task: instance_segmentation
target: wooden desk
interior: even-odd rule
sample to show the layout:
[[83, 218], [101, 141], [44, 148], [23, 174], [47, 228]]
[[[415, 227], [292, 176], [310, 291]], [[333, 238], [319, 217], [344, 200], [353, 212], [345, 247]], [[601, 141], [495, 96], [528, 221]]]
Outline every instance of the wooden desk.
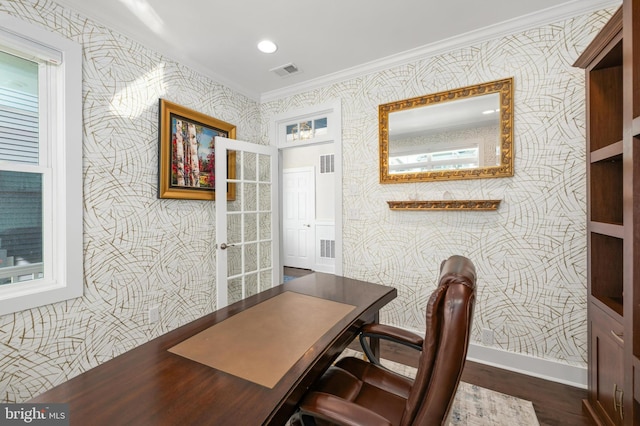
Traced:
[[[314, 273], [273, 288], [217, 311], [155, 339], [92, 369], [34, 398], [31, 402], [42, 403], [69, 403], [70, 425], [237, 425], [284, 424], [293, 413], [297, 403], [308, 388], [353, 339], [362, 323], [377, 321], [378, 310], [395, 298], [398, 292], [393, 288], [321, 273]], [[356, 306], [353, 310], [317, 341], [272, 389], [239, 378], [172, 353], [168, 349], [190, 337], [236, 314], [287, 290]]]

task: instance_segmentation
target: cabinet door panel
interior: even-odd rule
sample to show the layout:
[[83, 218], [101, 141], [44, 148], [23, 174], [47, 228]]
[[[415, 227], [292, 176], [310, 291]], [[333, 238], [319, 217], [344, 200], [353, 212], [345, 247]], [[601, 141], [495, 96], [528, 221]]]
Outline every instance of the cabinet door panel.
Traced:
[[[591, 369], [593, 390], [592, 401], [608, 423], [615, 425], [624, 424], [616, 406], [622, 403], [622, 391], [624, 384], [623, 355], [623, 348], [618, 337], [622, 335], [622, 326], [606, 314], [599, 312], [599, 315], [592, 315], [591, 328], [592, 350], [593, 361], [597, 367]], [[596, 308], [591, 310], [597, 312]]]

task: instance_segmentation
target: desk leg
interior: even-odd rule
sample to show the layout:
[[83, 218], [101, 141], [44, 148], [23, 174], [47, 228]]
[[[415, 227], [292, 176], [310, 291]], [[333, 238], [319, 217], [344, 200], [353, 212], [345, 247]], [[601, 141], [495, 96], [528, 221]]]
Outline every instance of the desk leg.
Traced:
[[[372, 352], [375, 357], [379, 360], [380, 358], [380, 342], [378, 338], [370, 337], [369, 338], [369, 345]], [[373, 323], [379, 323], [379, 312], [374, 315]]]

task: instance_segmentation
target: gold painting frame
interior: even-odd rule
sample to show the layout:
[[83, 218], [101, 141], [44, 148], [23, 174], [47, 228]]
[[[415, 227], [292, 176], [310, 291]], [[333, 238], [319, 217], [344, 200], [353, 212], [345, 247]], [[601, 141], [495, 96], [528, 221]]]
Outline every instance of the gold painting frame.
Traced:
[[[163, 99], [159, 99], [159, 145], [158, 198], [165, 199], [215, 200], [215, 151], [214, 142], [216, 135], [232, 139], [236, 138], [236, 126]], [[236, 174], [235, 152], [228, 153], [228, 178], [234, 179]], [[230, 201], [235, 200], [235, 184], [230, 182], [227, 186], [226, 200]]]

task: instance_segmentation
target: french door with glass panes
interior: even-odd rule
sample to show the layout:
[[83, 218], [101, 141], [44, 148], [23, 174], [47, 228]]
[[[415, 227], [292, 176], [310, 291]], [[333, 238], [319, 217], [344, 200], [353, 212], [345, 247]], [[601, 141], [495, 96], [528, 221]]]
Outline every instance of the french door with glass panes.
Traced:
[[[278, 152], [276, 147], [260, 145], [216, 136], [215, 145], [216, 234], [217, 302], [217, 309], [221, 308], [278, 284], [280, 279], [279, 256], [278, 205]], [[219, 196], [229, 192], [229, 196]]]

